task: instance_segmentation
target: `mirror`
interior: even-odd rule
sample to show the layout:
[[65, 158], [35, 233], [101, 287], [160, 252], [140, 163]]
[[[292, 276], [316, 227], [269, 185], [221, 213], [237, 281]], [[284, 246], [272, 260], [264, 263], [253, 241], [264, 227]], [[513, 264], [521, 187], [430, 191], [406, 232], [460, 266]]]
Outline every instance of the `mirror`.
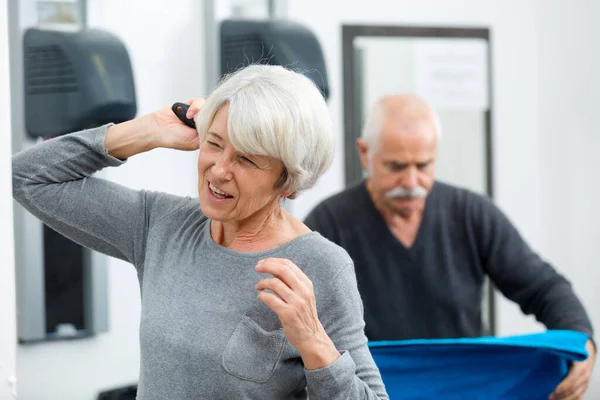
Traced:
[[[492, 198], [491, 118], [491, 92], [489, 30], [481, 29], [343, 25], [345, 162], [345, 182], [348, 187], [364, 177], [355, 142], [360, 136], [364, 120], [370, 108], [381, 96], [397, 93], [413, 93], [422, 97], [434, 107], [439, 115], [442, 134], [438, 152], [436, 179], [469, 189]], [[493, 289], [486, 280], [482, 308], [484, 331], [494, 335], [494, 304]]]

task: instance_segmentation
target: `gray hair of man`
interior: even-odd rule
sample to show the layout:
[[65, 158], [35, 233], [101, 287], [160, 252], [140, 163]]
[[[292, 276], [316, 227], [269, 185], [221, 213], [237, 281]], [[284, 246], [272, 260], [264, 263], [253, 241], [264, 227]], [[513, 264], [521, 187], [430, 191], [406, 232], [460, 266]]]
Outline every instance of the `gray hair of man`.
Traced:
[[287, 198], [294, 199], [303, 191], [313, 186], [332, 163], [335, 149], [335, 141], [332, 120], [325, 100], [318, 88], [311, 80], [302, 74], [280, 66], [270, 65], [250, 65], [226, 76], [206, 100], [195, 119], [201, 144], [218, 110], [226, 104], [230, 105], [227, 118], [229, 140], [236, 150], [242, 153], [277, 158], [284, 164], [284, 172], [277, 183], [277, 187], [293, 193]]
[[[362, 136], [368, 147], [369, 151], [369, 161], [374, 153], [380, 150], [380, 138], [386, 119], [392, 112], [391, 108], [395, 105], [401, 104], [402, 110], [398, 111], [402, 114], [402, 125], [408, 131], [417, 131], [424, 118], [433, 125], [438, 141], [441, 139], [441, 126], [438, 114], [424, 99], [412, 94], [396, 94], [382, 97], [372, 106], [363, 125]], [[413, 117], [418, 114], [418, 117]]]

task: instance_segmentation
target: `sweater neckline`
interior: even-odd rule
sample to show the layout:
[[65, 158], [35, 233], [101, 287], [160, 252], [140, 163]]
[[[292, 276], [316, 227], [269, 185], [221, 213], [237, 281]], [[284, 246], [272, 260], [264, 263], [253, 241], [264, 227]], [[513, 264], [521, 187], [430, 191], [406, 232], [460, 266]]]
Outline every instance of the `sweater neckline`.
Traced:
[[436, 194], [436, 186], [435, 182], [427, 197], [424, 210], [423, 216], [414, 241], [412, 245], [408, 247], [401, 242], [393, 233], [375, 206], [367, 189], [366, 180], [364, 180], [359, 187], [361, 200], [360, 201], [363, 205], [363, 210], [369, 210], [364, 213], [372, 225], [374, 223], [379, 225], [381, 231], [386, 232], [385, 236], [389, 243], [400, 248], [412, 258], [416, 257], [419, 252], [423, 242], [427, 240], [431, 221], [432, 207], [431, 203], [433, 198]]
[[297, 246], [300, 243], [318, 236], [320, 234], [313, 231], [301, 235], [289, 241], [271, 249], [262, 251], [252, 252], [244, 252], [227, 248], [215, 242], [210, 232], [211, 220], [207, 218], [207, 222], [204, 226], [203, 232], [209, 245], [217, 251], [227, 255], [243, 258], [252, 259], [261, 259], [266, 258], [283, 251], [291, 247]]

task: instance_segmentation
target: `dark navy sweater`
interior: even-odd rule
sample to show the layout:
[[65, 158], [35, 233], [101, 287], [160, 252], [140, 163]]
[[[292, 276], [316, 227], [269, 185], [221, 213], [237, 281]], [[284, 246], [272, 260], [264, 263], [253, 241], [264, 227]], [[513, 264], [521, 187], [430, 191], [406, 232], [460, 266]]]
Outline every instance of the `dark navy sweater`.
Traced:
[[570, 329], [592, 335], [592, 326], [587, 314], [568, 281], [543, 260], [531, 249], [505, 215], [487, 197], [437, 181], [427, 199], [423, 218], [414, 244], [408, 249], [393, 235], [375, 207], [366, 189], [365, 183], [361, 182], [323, 201], [307, 217], [304, 223], [347, 250], [354, 262], [360, 292], [365, 306], [366, 333], [370, 341], [428, 338], [476, 337], [483, 335], [481, 303], [484, 279], [486, 275], [505, 296], [519, 304], [524, 314], [532, 314], [549, 329]]

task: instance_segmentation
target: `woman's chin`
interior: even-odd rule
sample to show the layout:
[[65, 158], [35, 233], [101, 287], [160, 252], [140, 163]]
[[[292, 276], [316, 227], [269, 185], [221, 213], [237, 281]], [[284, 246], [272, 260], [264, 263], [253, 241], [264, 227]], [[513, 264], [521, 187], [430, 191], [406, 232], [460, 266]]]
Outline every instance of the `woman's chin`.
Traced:
[[215, 210], [210, 207], [202, 206], [202, 203], [200, 207], [200, 208], [203, 215], [207, 217], [209, 219], [214, 221], [225, 222], [227, 219], [225, 213]]

